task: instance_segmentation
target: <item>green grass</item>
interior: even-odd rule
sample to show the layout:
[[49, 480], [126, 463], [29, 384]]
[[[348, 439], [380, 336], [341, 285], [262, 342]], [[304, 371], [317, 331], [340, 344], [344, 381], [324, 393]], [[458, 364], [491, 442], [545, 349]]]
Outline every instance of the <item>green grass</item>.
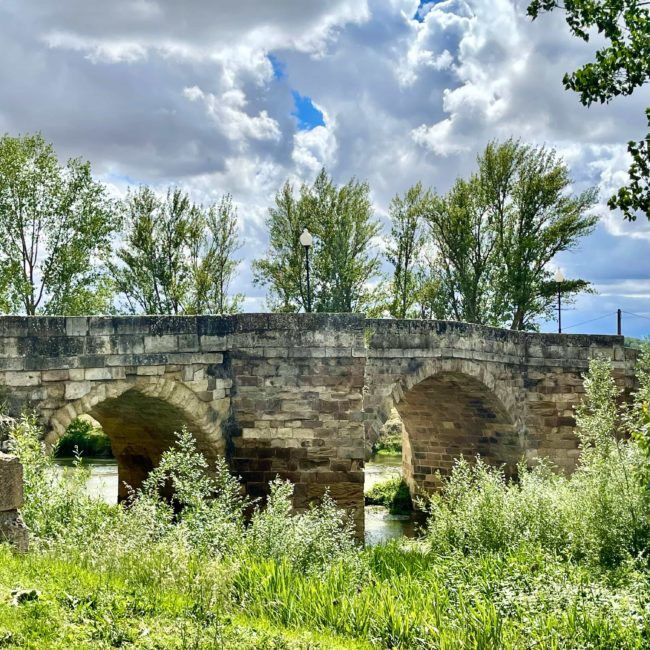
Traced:
[[[176, 649], [272, 650], [356, 648], [360, 650], [370, 649], [369, 645], [329, 633], [302, 629], [293, 625], [290, 629], [261, 618], [252, 618], [236, 608], [221, 601], [211, 602], [206, 590], [181, 581], [163, 587], [156, 579], [136, 578], [125, 570], [97, 571], [51, 553], [35, 553], [25, 556], [14, 555], [7, 546], [0, 545], [0, 648], [21, 648], [39, 650], [99, 650], [111, 648]], [[34, 588], [40, 593], [37, 600], [16, 605], [12, 603], [11, 591], [16, 588]]]
[[[0, 546], [0, 647], [45, 649], [164, 648], [286, 649], [301, 648], [491, 648], [646, 648], [650, 633], [647, 609], [650, 596], [643, 570], [631, 566], [615, 572], [595, 572], [529, 546], [498, 554], [438, 556], [417, 543], [392, 544], [361, 551], [352, 565], [338, 562], [317, 575], [306, 575], [285, 561], [270, 559], [223, 560], [217, 563], [201, 555], [180, 558], [184, 568], [175, 576], [164, 575], [170, 556], [161, 549], [151, 548], [146, 571], [138, 571], [130, 560], [99, 568], [45, 550], [21, 557]], [[10, 591], [16, 588], [33, 588], [41, 592], [38, 600], [13, 606]]]

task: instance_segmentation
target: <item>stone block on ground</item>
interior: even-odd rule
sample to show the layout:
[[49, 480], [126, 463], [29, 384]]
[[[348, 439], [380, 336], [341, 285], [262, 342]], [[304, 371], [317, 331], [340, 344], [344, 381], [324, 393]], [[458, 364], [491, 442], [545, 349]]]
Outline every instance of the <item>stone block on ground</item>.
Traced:
[[13, 511], [21, 507], [23, 500], [23, 471], [22, 466], [16, 457], [5, 454], [0, 451], [0, 512]]

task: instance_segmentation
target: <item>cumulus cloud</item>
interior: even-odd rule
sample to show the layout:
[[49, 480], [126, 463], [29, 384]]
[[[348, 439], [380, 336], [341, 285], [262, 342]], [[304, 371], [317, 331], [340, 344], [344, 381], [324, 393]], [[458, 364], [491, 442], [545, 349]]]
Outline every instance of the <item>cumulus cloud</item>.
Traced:
[[230, 89], [218, 96], [213, 93], [205, 93], [196, 86], [184, 89], [183, 94], [191, 101], [199, 101], [203, 103], [207, 112], [213, 120], [216, 128], [228, 139], [240, 143], [247, 139], [262, 140], [279, 140], [281, 136], [278, 123], [268, 115], [267, 111], [263, 110], [256, 116], [249, 115], [244, 110], [247, 103], [245, 95], [240, 89]]
[[[648, 290], [647, 248], [650, 226], [644, 219], [630, 225], [606, 208], [607, 197], [626, 181], [627, 157], [624, 143], [645, 134], [643, 108], [650, 103], [647, 88], [607, 106], [581, 107], [575, 94], [562, 89], [562, 75], [592, 57], [595, 45], [571, 38], [559, 12], [530, 23], [523, 4], [505, 0], [326, 0], [310, 3], [299, 0], [225, 2], [221, 0], [115, 0], [106, 3], [99, 0], [6, 0], [0, 4], [0, 38], [4, 46], [0, 66], [0, 130], [15, 133], [41, 130], [62, 157], [79, 155], [90, 159], [96, 172], [119, 194], [130, 184], [148, 183], [161, 190], [172, 183], [185, 187], [198, 201], [209, 202], [230, 191], [238, 207], [245, 241], [237, 290], [248, 293], [247, 308], [262, 308], [264, 291], [251, 285], [250, 262], [267, 244], [264, 220], [275, 193], [286, 178], [309, 182], [323, 165], [342, 183], [352, 176], [369, 181], [377, 215], [384, 221], [390, 198], [418, 180], [443, 192], [473, 168], [476, 156], [489, 140], [512, 137], [556, 148], [570, 166], [576, 192], [594, 184], [600, 188], [600, 228], [578, 251], [561, 255], [558, 261], [569, 275], [596, 280], [603, 295], [587, 297], [578, 307], [594, 311], [615, 290], [638, 308]], [[310, 100], [324, 116], [321, 124], [305, 124], [295, 118], [294, 93]]]

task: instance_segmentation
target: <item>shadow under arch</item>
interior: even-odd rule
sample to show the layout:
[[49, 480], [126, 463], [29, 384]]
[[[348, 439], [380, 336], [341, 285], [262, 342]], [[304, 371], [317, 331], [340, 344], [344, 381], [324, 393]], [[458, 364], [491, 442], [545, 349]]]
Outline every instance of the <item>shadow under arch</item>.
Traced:
[[490, 465], [503, 466], [507, 476], [515, 476], [518, 463], [524, 454], [522, 416], [521, 404], [517, 409], [517, 397], [498, 381], [496, 377], [482, 365], [462, 360], [447, 360], [426, 364], [416, 373], [397, 383], [392, 394], [392, 402], [403, 423], [403, 449], [402, 460], [404, 477], [412, 493], [430, 492], [439, 487], [438, 472], [444, 476], [451, 471], [454, 461], [462, 456], [471, 460], [478, 454]]
[[67, 427], [75, 418], [83, 414], [89, 415], [99, 422], [111, 441], [112, 450], [117, 462], [119, 479], [118, 500], [124, 499], [127, 495], [126, 484], [138, 489], [150, 471], [158, 464], [162, 454], [174, 443], [174, 434], [184, 426], [193, 434], [199, 449], [209, 461], [225, 453], [225, 440], [221, 430], [221, 419], [208, 403], [200, 400], [193, 391], [178, 381], [159, 377], [139, 377], [133, 381], [123, 380], [101, 383], [80, 399], [68, 404], [55, 413], [50, 420], [51, 433], [46, 442], [53, 443], [64, 434]]

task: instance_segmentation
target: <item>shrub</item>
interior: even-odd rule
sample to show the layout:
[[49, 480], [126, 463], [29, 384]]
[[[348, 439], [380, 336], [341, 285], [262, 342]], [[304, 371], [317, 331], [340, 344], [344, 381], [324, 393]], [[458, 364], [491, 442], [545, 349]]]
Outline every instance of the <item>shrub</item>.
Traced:
[[265, 508], [256, 508], [246, 535], [246, 547], [250, 556], [285, 561], [294, 568], [305, 573], [320, 572], [323, 568], [349, 558], [355, 548], [354, 537], [354, 524], [344, 511], [340, 510], [328, 494], [324, 496], [320, 504], [310, 506], [308, 510], [300, 514], [292, 515], [292, 499], [294, 487], [291, 483], [277, 479], [270, 484], [270, 492]]
[[409, 489], [402, 477], [396, 476], [376, 484], [365, 493], [365, 503], [368, 505], [380, 505], [388, 508], [391, 514], [410, 514], [413, 509], [413, 505]]
[[51, 457], [42, 441], [42, 432], [34, 416], [30, 414], [23, 414], [10, 433], [10, 443], [12, 450], [19, 458], [23, 466], [24, 476], [24, 502], [21, 511], [25, 521], [35, 539], [45, 543], [52, 543], [57, 540], [66, 540], [74, 544], [82, 541], [105, 526], [109, 526], [116, 511], [102, 501], [89, 496], [82, 490], [89, 476], [78, 456], [72, 469], [66, 468], [66, 480], [60, 480], [53, 466]]
[[388, 434], [381, 437], [373, 446], [372, 453], [378, 455], [397, 456], [401, 456], [402, 452], [402, 439], [401, 434]]
[[110, 440], [103, 430], [94, 426], [92, 422], [84, 418], [75, 418], [67, 428], [65, 433], [58, 442], [55, 449], [55, 456], [59, 458], [71, 457], [77, 454], [91, 458], [112, 458], [112, 452]]

